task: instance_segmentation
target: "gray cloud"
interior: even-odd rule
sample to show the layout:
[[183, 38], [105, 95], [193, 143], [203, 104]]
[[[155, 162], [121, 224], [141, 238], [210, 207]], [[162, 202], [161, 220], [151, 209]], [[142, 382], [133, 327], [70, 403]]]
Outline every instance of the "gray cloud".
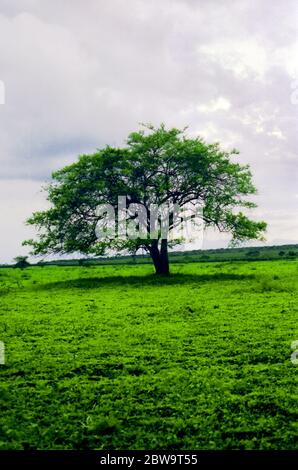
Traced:
[[298, 107], [291, 103], [291, 84], [298, 75], [297, 7], [295, 0], [251, 2], [247, 0], [203, 1], [179, 0], [134, 0], [90, 1], [86, 3], [78, 0], [0, 1], [0, 78], [6, 85], [6, 104], [0, 106], [0, 179], [2, 187], [2, 206], [6, 197], [3, 189], [9, 187], [14, 194], [15, 206], [10, 211], [10, 220], [18, 221], [17, 238], [9, 236], [15, 225], [6, 221], [1, 232], [9, 250], [2, 245], [0, 260], [6, 260], [19, 250], [19, 242], [26, 236], [23, 227], [22, 208], [25, 190], [30, 201], [26, 207], [26, 213], [35, 210], [36, 185], [48, 179], [51, 171], [73, 161], [80, 152], [90, 152], [105, 144], [121, 144], [128, 133], [138, 127], [139, 121], [181, 126], [189, 125], [189, 133], [203, 135], [208, 141], [218, 140], [228, 147], [239, 147], [241, 154], [238, 159], [251, 165], [259, 191], [257, 216], [265, 218], [270, 224], [267, 241], [286, 240], [298, 241], [297, 209], [297, 141]]

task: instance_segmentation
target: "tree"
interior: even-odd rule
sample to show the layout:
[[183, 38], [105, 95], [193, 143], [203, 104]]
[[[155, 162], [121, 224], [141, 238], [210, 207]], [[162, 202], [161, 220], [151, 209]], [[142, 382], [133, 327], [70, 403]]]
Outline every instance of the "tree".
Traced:
[[24, 269], [30, 266], [30, 263], [27, 261], [28, 257], [26, 256], [18, 256], [14, 258], [15, 263], [14, 267], [22, 269]]
[[[187, 138], [186, 130], [168, 129], [163, 125], [157, 128], [150, 125], [129, 135], [125, 146], [121, 148], [107, 147], [100, 149], [91, 155], [81, 155], [78, 161], [52, 174], [52, 181], [46, 188], [51, 206], [48, 210], [34, 213], [27, 223], [37, 227], [39, 235], [38, 240], [27, 240], [23, 244], [32, 245], [34, 254], [79, 252], [85, 254], [103, 255], [107, 252], [136, 252], [141, 248], [150, 254], [157, 274], [169, 274], [168, 248], [184, 240], [181, 236], [172, 238], [177, 227], [175, 212], [177, 205], [182, 209], [195, 202], [204, 206], [201, 218], [205, 227], [216, 227], [219, 231], [232, 233], [232, 243], [253, 239], [262, 239], [267, 224], [250, 220], [239, 208], [249, 209], [256, 206], [246, 198], [256, 193], [248, 166], [233, 162], [233, 156], [239, 153], [235, 150], [228, 152], [221, 149], [219, 143], [208, 144], [202, 138]], [[108, 211], [99, 215], [97, 209], [99, 205], [108, 205], [113, 209], [118, 209], [118, 196], [126, 196], [125, 209], [130, 224], [134, 222], [139, 227], [151, 228], [150, 218], [156, 207], [167, 207], [166, 217], [162, 209], [152, 233], [127, 239], [111, 236], [111, 231], [106, 231], [107, 237], [99, 239], [95, 231], [99, 223], [103, 221]], [[134, 204], [142, 205], [146, 211], [146, 219], [141, 222], [134, 211], [130, 211]], [[119, 230], [121, 223], [119, 213], [112, 228]], [[164, 235], [161, 228], [167, 216], [168, 234]], [[181, 225], [193, 216], [184, 214], [180, 219]]]

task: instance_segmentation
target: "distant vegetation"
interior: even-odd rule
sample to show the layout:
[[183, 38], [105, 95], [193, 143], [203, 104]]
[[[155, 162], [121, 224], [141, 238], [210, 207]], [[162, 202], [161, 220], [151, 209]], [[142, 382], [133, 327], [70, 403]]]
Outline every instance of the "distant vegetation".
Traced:
[[15, 263], [14, 267], [22, 269], [24, 269], [30, 266], [30, 263], [28, 261], [28, 256], [18, 256], [14, 258]]
[[[228, 248], [204, 250], [199, 250], [175, 252], [171, 252], [169, 256], [171, 263], [177, 263], [200, 262], [235, 261], [251, 261], [264, 260], [293, 259], [298, 257], [298, 245], [283, 245], [278, 246], [239, 248]], [[47, 261], [43, 259], [31, 265], [42, 267], [47, 265], [66, 266], [82, 266], [86, 267], [90, 265], [106, 265], [145, 264], [150, 263], [150, 256], [146, 254], [144, 255], [136, 255], [101, 257], [94, 258], [66, 259]], [[2, 264], [0, 267], [9, 267], [12, 265], [6, 265]]]

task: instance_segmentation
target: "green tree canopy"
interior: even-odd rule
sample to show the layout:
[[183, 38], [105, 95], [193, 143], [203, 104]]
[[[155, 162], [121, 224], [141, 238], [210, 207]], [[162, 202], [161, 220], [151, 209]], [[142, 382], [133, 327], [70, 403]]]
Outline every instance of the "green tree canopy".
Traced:
[[[262, 239], [267, 223], [251, 221], [241, 210], [256, 207], [247, 197], [256, 193], [249, 166], [233, 162], [233, 156], [239, 153], [235, 150], [228, 152], [223, 150], [218, 143], [207, 144], [202, 138], [191, 138], [186, 135], [186, 131], [174, 128], [167, 129], [162, 125], [158, 128], [150, 126], [129, 135], [125, 146], [119, 148], [108, 146], [90, 155], [81, 155], [76, 162], [57, 171], [52, 174], [52, 181], [46, 188], [51, 206], [48, 210], [34, 213], [27, 223], [38, 227], [38, 240], [28, 240], [24, 243], [32, 246], [34, 254], [79, 252], [85, 254], [103, 255], [108, 250], [137, 252], [141, 247], [150, 253], [157, 273], [166, 275], [169, 271], [168, 247], [182, 240], [162, 237], [160, 229], [156, 231], [154, 240], [149, 237], [123, 240], [118, 238], [97, 239], [96, 230], [100, 217], [96, 208], [101, 204], [108, 204], [117, 210], [118, 196], [127, 196], [127, 208], [132, 204], [141, 204], [146, 208], [149, 220], [152, 204], [159, 206], [166, 204], [171, 208], [177, 203], [181, 208], [194, 201], [199, 201], [203, 206], [202, 220], [205, 227], [215, 227], [222, 232], [229, 232], [232, 236], [232, 242], [240, 242], [252, 239]], [[169, 223], [169, 236], [175, 228], [174, 215], [170, 212]], [[116, 228], [120, 221], [116, 219]]]

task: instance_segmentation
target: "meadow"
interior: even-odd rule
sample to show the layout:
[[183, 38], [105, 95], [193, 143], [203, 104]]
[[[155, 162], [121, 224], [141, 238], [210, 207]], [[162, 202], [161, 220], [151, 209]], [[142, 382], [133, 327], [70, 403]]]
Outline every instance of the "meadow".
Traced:
[[172, 264], [172, 276], [162, 279], [155, 276], [151, 265], [69, 266], [30, 267], [24, 270], [10, 268], [0, 269], [0, 340], [6, 344], [6, 363], [0, 366], [0, 449], [165, 449], [298, 449], [297, 367], [291, 361], [291, 342], [298, 339], [297, 309], [298, 261], [294, 260], [186, 263]]

